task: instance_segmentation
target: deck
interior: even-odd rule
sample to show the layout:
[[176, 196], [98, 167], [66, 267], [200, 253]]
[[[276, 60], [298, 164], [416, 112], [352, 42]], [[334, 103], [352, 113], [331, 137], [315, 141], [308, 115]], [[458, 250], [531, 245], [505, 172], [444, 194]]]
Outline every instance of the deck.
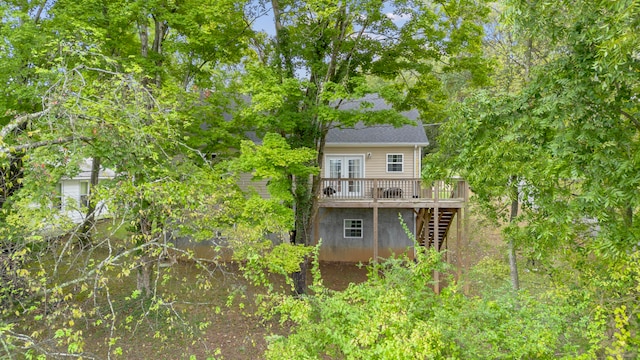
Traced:
[[[438, 251], [447, 250], [445, 254], [447, 261], [454, 259], [458, 269], [457, 274], [459, 279], [461, 272], [462, 244], [466, 243], [466, 235], [468, 231], [463, 229], [468, 211], [469, 187], [465, 180], [458, 178], [429, 182], [414, 178], [349, 178], [322, 178], [318, 204], [322, 208], [372, 208], [372, 238], [371, 249], [372, 259], [377, 259], [384, 249], [380, 249], [379, 240], [379, 208], [411, 208], [415, 216], [415, 227], [411, 229], [418, 245], [430, 248], [434, 248]], [[434, 271], [434, 290], [439, 293], [440, 285], [440, 274]], [[319, 242], [319, 213], [314, 222], [315, 240]], [[455, 242], [449, 245], [448, 237], [455, 228]], [[348, 250], [341, 249], [341, 254]]]
[[421, 179], [410, 178], [400, 179], [387, 178], [383, 179], [357, 178], [348, 179], [328, 178], [322, 178], [319, 199], [319, 207], [361, 208], [434, 208], [438, 207], [447, 208], [463, 208], [468, 200], [468, 187], [466, 181], [459, 179], [454, 179], [447, 181], [434, 181], [428, 185]]

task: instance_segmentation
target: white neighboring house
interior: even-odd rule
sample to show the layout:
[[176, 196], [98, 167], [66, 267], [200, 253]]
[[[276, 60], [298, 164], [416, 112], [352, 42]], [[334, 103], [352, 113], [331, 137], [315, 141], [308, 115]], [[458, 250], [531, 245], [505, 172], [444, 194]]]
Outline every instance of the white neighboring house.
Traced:
[[[80, 165], [80, 172], [75, 176], [71, 178], [63, 177], [57, 185], [56, 193], [60, 196], [53, 205], [64, 212], [75, 223], [82, 223], [86, 216], [86, 208], [88, 204], [88, 197], [90, 190], [92, 159], [85, 159]], [[110, 169], [101, 168], [98, 177], [98, 181], [113, 179], [116, 173]], [[108, 210], [103, 202], [96, 205], [96, 218], [104, 217], [108, 214]]]

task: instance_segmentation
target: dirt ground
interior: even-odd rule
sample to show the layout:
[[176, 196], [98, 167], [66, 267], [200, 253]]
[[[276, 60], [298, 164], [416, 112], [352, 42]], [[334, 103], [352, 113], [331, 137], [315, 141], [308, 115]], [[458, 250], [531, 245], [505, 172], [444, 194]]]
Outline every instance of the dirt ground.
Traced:
[[[265, 323], [256, 318], [241, 314], [238, 310], [229, 310], [222, 316], [218, 318], [214, 326], [209, 328], [206, 335], [210, 346], [219, 347], [224, 359], [261, 359], [267, 346], [264, 336], [272, 333], [285, 334], [287, 329], [282, 328], [275, 322]], [[366, 269], [355, 264], [339, 263], [321, 263], [320, 268], [325, 285], [334, 290], [343, 290], [351, 283], [365, 282], [367, 275]]]
[[[265, 336], [273, 333], [278, 334], [286, 334], [287, 328], [281, 328], [277, 322], [264, 323], [258, 318], [250, 315], [248, 310], [244, 315], [238, 310], [230, 309], [216, 319], [215, 323], [208, 329], [205, 337], [211, 347], [220, 349], [220, 355], [225, 359], [237, 360], [244, 359], [261, 359], [267, 347]], [[358, 283], [366, 280], [367, 272], [365, 267], [360, 267], [356, 264], [327, 262], [320, 264], [320, 270], [325, 285], [334, 290], [343, 290], [351, 283]]]
[[[248, 317], [237, 310], [230, 309], [221, 316], [217, 317], [213, 326], [209, 328], [202, 340], [210, 348], [219, 348], [222, 359], [261, 359], [267, 347], [265, 336], [273, 333], [280, 334], [285, 334], [287, 329], [281, 329], [277, 323], [263, 323], [259, 319]], [[475, 230], [470, 236], [465, 248], [465, 267], [469, 268], [483, 259], [500, 257], [504, 250], [504, 246], [499, 230], [485, 224], [478, 224], [474, 219], [472, 225]], [[323, 282], [328, 287], [334, 290], [342, 290], [346, 288], [352, 283], [360, 283], [365, 281], [367, 277], [367, 271], [366, 267], [351, 263], [322, 262], [320, 266]]]
[[[167, 298], [172, 299], [168, 306], [172, 312], [170, 316], [140, 316], [145, 308], [130, 301], [122, 308], [116, 309], [120, 320], [118, 331], [119, 337], [111, 348], [113, 354], [116, 347], [121, 347], [121, 355], [113, 355], [110, 359], [262, 359], [268, 345], [266, 339], [270, 334], [285, 335], [288, 330], [276, 321], [266, 321], [254, 314], [256, 309], [255, 296], [264, 293], [264, 289], [250, 286], [235, 264], [219, 265], [215, 268], [213, 277], [209, 277], [212, 286], [200, 288], [201, 272], [193, 263], [179, 261], [163, 271], [171, 271], [170, 281], [162, 286], [167, 292]], [[487, 257], [500, 257], [504, 248], [499, 231], [473, 218], [469, 223], [470, 232], [466, 243], [462, 243], [464, 266], [467, 270], [476, 263]], [[366, 280], [367, 269], [356, 264], [323, 262], [320, 266], [324, 284], [333, 290], [343, 290], [352, 283], [359, 283]], [[108, 326], [94, 326], [87, 324], [84, 328], [86, 358], [107, 359], [109, 333]], [[130, 281], [122, 280], [121, 288], [114, 287], [114, 294], [129, 294], [133, 289]], [[284, 286], [284, 279], [273, 278], [273, 282], [278, 286]], [[134, 320], [128, 324], [121, 319], [132, 316]], [[184, 324], [202, 324], [199, 328]], [[233, 294], [233, 301], [228, 300]], [[134, 319], [145, 319], [138, 322]]]
[[[122, 355], [110, 358], [133, 359], [191, 359], [194, 355], [196, 359], [261, 359], [267, 347], [266, 336], [273, 334], [285, 335], [288, 330], [275, 321], [266, 322], [254, 314], [256, 307], [253, 297], [264, 290], [248, 285], [235, 265], [225, 265], [225, 269], [218, 269], [215, 276], [217, 281], [214, 288], [197, 293], [194, 289], [194, 264], [180, 263], [174, 264], [174, 273], [177, 283], [168, 287], [182, 293], [180, 301], [175, 304], [176, 311], [188, 322], [194, 323], [198, 322], [207, 323], [206, 327], [196, 331], [196, 336], [190, 335], [190, 329], [181, 330], [180, 326], [170, 327], [164, 323], [165, 319], [148, 319], [129, 330], [116, 342], [122, 349]], [[345, 289], [350, 283], [357, 283], [366, 280], [366, 269], [355, 264], [339, 263], [322, 263], [320, 267], [325, 285], [335, 290]], [[99, 359], [104, 359], [108, 350], [107, 339], [109, 335], [107, 329], [102, 328], [88, 327], [85, 331], [86, 340], [85, 351]], [[236, 294], [230, 307], [225, 304], [230, 294]], [[284, 284], [283, 279], [273, 279], [276, 284]], [[135, 309], [128, 309], [123, 311], [135, 314]], [[164, 335], [168, 335], [166, 339], [158, 338]], [[181, 313], [182, 308], [188, 310]]]
[[[248, 285], [234, 265], [228, 265], [218, 273], [218, 286], [207, 292], [194, 292], [190, 281], [175, 288], [191, 295], [183, 296], [185, 302], [201, 305], [189, 305], [189, 312], [193, 319], [207, 322], [208, 326], [196, 336], [186, 336], [175, 329], [160, 345], [151, 326], [132, 333], [120, 341], [123, 351], [121, 358], [132, 359], [188, 359], [193, 355], [197, 359], [206, 359], [212, 357], [216, 359], [261, 359], [268, 345], [265, 337], [274, 334], [284, 335], [288, 330], [275, 321], [266, 322], [252, 313], [256, 310], [253, 296], [263, 291]], [[504, 245], [498, 230], [474, 218], [468, 226], [471, 230], [464, 248], [464, 267], [468, 269], [483, 259], [500, 257], [504, 250]], [[333, 290], [343, 290], [351, 283], [365, 282], [367, 275], [367, 269], [356, 264], [323, 262], [320, 266], [324, 284]], [[192, 264], [179, 263], [174, 266], [183, 279], [193, 279]], [[226, 298], [231, 293], [237, 294], [232, 306], [225, 306]], [[105, 348], [104, 341], [97, 341], [101, 348]], [[284, 284], [283, 279], [275, 279], [275, 283]], [[219, 308], [218, 314], [215, 307]], [[159, 326], [156, 330], [163, 328]]]

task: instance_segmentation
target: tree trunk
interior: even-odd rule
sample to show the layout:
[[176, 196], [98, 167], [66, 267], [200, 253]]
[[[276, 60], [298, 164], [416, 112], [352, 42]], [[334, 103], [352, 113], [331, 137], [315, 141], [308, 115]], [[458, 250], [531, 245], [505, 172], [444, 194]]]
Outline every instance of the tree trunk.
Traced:
[[294, 282], [294, 290], [296, 295], [302, 295], [306, 293], [307, 289], [307, 284], [306, 279], [309, 268], [310, 258], [306, 257], [300, 264], [300, 271], [292, 273], [292, 277]]
[[[141, 46], [141, 54], [144, 58], [148, 58], [150, 50], [152, 55], [156, 55], [155, 68], [147, 72], [142, 80], [143, 85], [151, 94], [155, 89], [150, 85], [155, 85], [156, 88], [160, 88], [162, 81], [161, 73], [160, 69], [163, 65], [163, 60], [161, 56], [163, 42], [168, 30], [166, 23], [152, 14], [154, 30], [152, 43], [150, 47], [149, 30], [149, 21], [146, 15], [138, 20], [138, 29]], [[155, 263], [149, 256], [142, 254], [139, 260], [137, 279], [137, 289], [144, 296], [151, 296], [153, 292], [152, 280]], [[152, 222], [147, 215], [139, 215], [139, 235], [144, 243], [152, 241]], [[142, 183], [143, 176], [136, 176], [138, 183]], [[141, 206], [146, 208], [145, 200]], [[146, 105], [151, 108], [151, 104]]]
[[140, 264], [138, 268], [137, 277], [137, 289], [143, 297], [147, 297], [151, 296], [153, 292], [151, 280], [152, 278], [154, 262], [149, 259], [144, 255], [140, 260]]
[[[296, 197], [295, 216], [295, 224], [296, 228], [293, 234], [293, 244], [300, 244], [306, 246], [313, 246], [313, 223], [317, 209], [317, 205], [316, 194], [318, 190], [320, 179], [318, 175], [311, 177], [299, 177], [294, 179], [295, 186], [294, 193]], [[294, 281], [296, 295], [300, 295], [305, 293], [307, 288], [306, 277], [310, 262], [310, 258], [305, 258], [300, 265], [300, 271], [291, 275]]]
[[165, 21], [154, 18], [154, 22], [155, 28], [154, 39], [153, 43], [152, 50], [157, 56], [155, 72], [154, 77], [156, 87], [160, 88], [162, 81], [161, 71], [160, 70], [163, 66], [162, 49], [162, 45], [166, 35], [168, 31], [168, 27]]
[[91, 230], [95, 224], [95, 217], [96, 205], [93, 199], [93, 194], [94, 190], [97, 186], [99, 181], [100, 161], [100, 157], [94, 157], [92, 160], [92, 164], [89, 188], [88, 191], [88, 199], [86, 215], [82, 225], [81, 224], [80, 236], [81, 242], [85, 245], [91, 243]]
[[633, 208], [632, 206], [628, 206], [626, 209], [625, 218], [625, 223], [627, 227], [631, 228], [633, 224]]
[[145, 18], [141, 18], [138, 23], [138, 28], [139, 36], [141, 44], [141, 53], [142, 57], [147, 58], [148, 56], [149, 43], [148, 38], [149, 38], [148, 33], [148, 26], [147, 21]]
[[278, 0], [272, 0], [272, 9], [274, 13], [274, 23], [276, 35], [277, 47], [276, 53], [278, 64], [278, 68], [285, 71], [285, 76], [291, 79], [294, 75], [293, 64], [288, 45], [288, 35], [287, 30], [282, 23], [282, 10]]
[[[152, 283], [153, 269], [155, 262], [150, 257], [143, 253], [138, 261], [139, 262], [137, 276], [137, 290], [140, 291], [141, 295], [145, 297], [151, 296], [153, 292]], [[145, 243], [151, 240], [151, 223], [146, 216], [142, 216], [139, 220], [139, 227], [140, 225], [139, 233]]]
[[17, 153], [8, 154], [10, 158], [8, 167], [0, 168], [0, 209], [4, 208], [5, 204], [11, 196], [17, 192], [22, 186], [22, 180], [24, 176], [23, 160], [24, 152]]
[[[509, 254], [510, 274], [511, 278], [512, 286], [515, 291], [519, 291], [519, 279], [515, 246], [513, 238], [509, 238]], [[519, 201], [518, 200], [518, 190], [517, 177], [513, 176], [511, 178], [511, 184], [512, 189], [511, 193], [512, 199], [511, 205], [510, 220], [509, 220], [512, 225], [515, 223], [518, 212]]]
[[[319, 192], [321, 179], [320, 175], [315, 175], [310, 177], [298, 178], [293, 179], [293, 191], [295, 199], [295, 205], [294, 209], [295, 217], [295, 229], [292, 233], [291, 240], [292, 244], [301, 244], [305, 246], [314, 246], [313, 227], [313, 222], [315, 221], [318, 209], [318, 205], [317, 201]], [[306, 277], [310, 262], [310, 258], [305, 258], [300, 265], [301, 271], [292, 274], [296, 294], [300, 295], [305, 293], [307, 288]], [[323, 165], [324, 149], [327, 129], [319, 125], [320, 136], [306, 139], [308, 141], [313, 142], [318, 153], [315, 165], [321, 169]]]

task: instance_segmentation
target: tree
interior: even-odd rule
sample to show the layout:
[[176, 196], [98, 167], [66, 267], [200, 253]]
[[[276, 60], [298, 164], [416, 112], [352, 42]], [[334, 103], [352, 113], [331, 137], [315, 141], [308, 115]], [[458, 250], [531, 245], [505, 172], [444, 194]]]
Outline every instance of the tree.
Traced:
[[[637, 301], [637, 264], [637, 225], [632, 218], [638, 207], [636, 154], [638, 149], [638, 101], [633, 97], [638, 88], [638, 62], [632, 45], [637, 41], [638, 2], [579, 1], [571, 4], [512, 1], [507, 9], [517, 35], [525, 39], [536, 39], [547, 47], [548, 57], [541, 63], [533, 62], [528, 81], [506, 93], [494, 88], [478, 94], [460, 106], [459, 114], [443, 128], [440, 153], [431, 158], [433, 164], [447, 164], [467, 178], [484, 205], [494, 206], [509, 193], [507, 185], [518, 186], [518, 196], [514, 191], [510, 199], [518, 198], [525, 200], [519, 226], [510, 226], [507, 233], [523, 251], [543, 263], [558, 283], [567, 282], [591, 294], [598, 283], [599, 300], [591, 302], [592, 309], [606, 309], [615, 337], [602, 335], [601, 344], [608, 354], [633, 357], [636, 353], [638, 323], [631, 314], [638, 308], [628, 302]], [[512, 174], [517, 174], [517, 181], [509, 181]]]
[[[394, 2], [362, 1], [272, 1], [270, 5], [275, 33], [272, 37], [263, 33], [252, 42], [252, 52], [245, 62], [246, 74], [243, 80], [243, 92], [251, 98], [251, 104], [240, 114], [249, 128], [255, 129], [259, 134], [276, 133], [286, 139], [292, 149], [313, 150], [317, 156], [306, 165], [316, 169], [321, 167], [326, 133], [331, 127], [349, 127], [360, 121], [367, 124], [382, 123], [400, 124], [406, 121], [395, 111], [367, 112], [368, 103], [364, 102], [359, 110], [343, 111], [339, 106], [345, 101], [360, 98], [369, 93], [377, 93], [400, 110], [420, 107], [425, 118], [439, 111], [445, 98], [441, 89], [440, 74], [463, 72], [469, 74], [468, 82], [480, 83], [484, 80], [485, 64], [479, 53], [482, 30], [480, 22], [487, 10], [482, 3], [465, 1], [445, 2], [398, 1]], [[316, 200], [319, 189], [320, 175], [296, 176], [289, 171], [289, 189], [293, 199], [288, 205], [294, 210], [291, 225], [294, 243], [308, 246], [313, 243], [311, 225], [317, 210]], [[296, 282], [296, 293], [304, 292], [307, 261], [303, 261]]]
[[[58, 1], [51, 10], [55, 17], [58, 30], [74, 41], [90, 44], [105, 57], [102, 63], [114, 68], [115, 72], [135, 72], [138, 79], [150, 96], [139, 105], [150, 110], [157, 107], [153, 101], [172, 102], [181, 106], [170, 105], [176, 112], [176, 116], [168, 116], [163, 120], [171, 122], [172, 130], [183, 135], [181, 139], [173, 134], [167, 134], [164, 144], [160, 146], [168, 159], [164, 164], [153, 154], [128, 154], [124, 171], [143, 189], [148, 184], [156, 183], [161, 179], [176, 179], [176, 173], [166, 170], [172, 168], [171, 158], [185, 154], [190, 159], [206, 166], [210, 154], [231, 146], [220, 130], [212, 125], [223, 123], [223, 93], [210, 90], [213, 85], [220, 86], [210, 74], [218, 65], [236, 62], [244, 45], [242, 37], [249, 33], [247, 24], [242, 21], [242, 5], [232, 1], [188, 1], [177, 3], [139, 1], [109, 2], [88, 0], [83, 2], [69, 1]], [[153, 214], [154, 205], [145, 199], [131, 204], [139, 210], [136, 230], [140, 236], [139, 240], [143, 243], [164, 232], [162, 221]], [[139, 270], [139, 290], [146, 294], [152, 294], [151, 282], [153, 262], [142, 256]], [[105, 163], [112, 166], [123, 163], [122, 159], [115, 160], [113, 156]], [[190, 118], [196, 111], [206, 114], [195, 119]], [[199, 103], [200, 109], [194, 110], [191, 103]], [[136, 194], [129, 194], [136, 198], [146, 191], [142, 190]], [[83, 57], [69, 61], [84, 62]], [[149, 124], [162, 119], [151, 119]], [[215, 142], [221, 137], [225, 142]], [[209, 156], [201, 151], [209, 151]]]
[[[171, 245], [166, 239], [168, 225], [174, 231], [201, 239], [211, 234], [215, 226], [230, 226], [229, 209], [222, 206], [239, 193], [229, 190], [232, 184], [211, 166], [208, 153], [229, 147], [229, 134], [218, 134], [210, 139], [205, 138], [219, 129], [211, 125], [224, 122], [224, 83], [210, 73], [221, 64], [239, 59], [247, 26], [242, 19], [242, 8], [235, 2], [185, 2], [178, 5], [142, 2], [58, 1], [2, 3], [2, 31], [4, 51], [0, 66], [8, 70], [3, 75], [11, 96], [2, 99], [2, 122], [0, 150], [5, 178], [2, 203], [2, 333], [0, 339], [4, 344], [18, 342], [29, 352], [38, 338], [62, 337], [70, 343], [68, 353], [83, 353], [81, 331], [60, 320], [78, 315], [111, 325], [110, 354], [116, 348], [114, 330], [120, 314], [102, 312], [104, 304], [113, 305], [106, 276], [116, 268], [125, 277], [140, 270], [139, 292], [128, 301], [137, 299], [150, 311], [164, 307], [163, 293], [155, 287], [162, 279], [151, 275]], [[100, 158], [102, 164], [118, 172], [117, 180], [93, 188], [91, 202], [105, 201], [124, 224], [133, 224], [138, 232], [118, 246], [108, 237], [86, 252], [74, 247], [75, 231], [50, 205], [55, 196], [55, 184], [63, 175], [73, 176], [80, 161], [86, 157]], [[96, 307], [85, 313], [69, 300], [79, 292], [95, 301]], [[53, 330], [30, 336], [24, 333], [30, 316]], [[39, 40], [21, 42], [27, 35]], [[47, 17], [41, 19], [39, 14], [46, 10]], [[5, 328], [4, 321], [16, 322]], [[107, 247], [106, 257], [99, 251]], [[67, 232], [69, 237], [56, 237]]]

